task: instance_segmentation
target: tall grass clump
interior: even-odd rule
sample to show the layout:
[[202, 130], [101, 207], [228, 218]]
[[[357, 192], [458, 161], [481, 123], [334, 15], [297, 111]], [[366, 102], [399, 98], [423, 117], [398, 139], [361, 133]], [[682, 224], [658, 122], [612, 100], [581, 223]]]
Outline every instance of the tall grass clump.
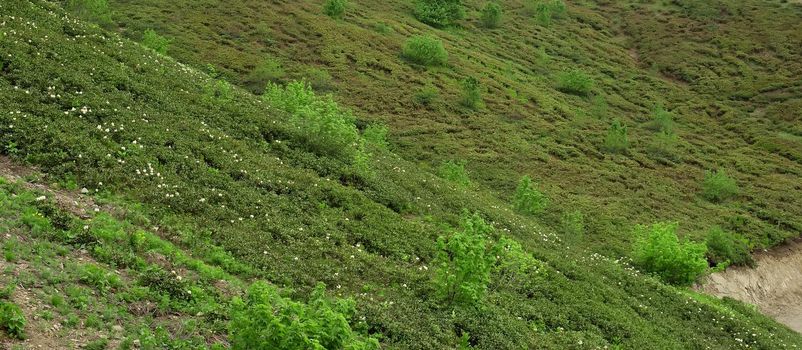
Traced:
[[251, 285], [245, 299], [234, 298], [229, 327], [229, 339], [232, 349], [251, 350], [339, 349], [369, 350], [380, 348], [378, 341], [374, 338], [355, 332], [352, 327], [352, 321], [355, 311], [355, 302], [350, 299], [335, 299], [325, 296], [325, 285], [319, 283], [312, 292], [308, 302], [297, 302], [280, 295], [277, 289], [263, 282], [256, 282]]
[[727, 175], [725, 171], [719, 168], [716, 172], [706, 171], [704, 179], [702, 183], [702, 193], [703, 197], [712, 202], [716, 203], [721, 202], [734, 196], [739, 193], [739, 188], [735, 180]]
[[326, 0], [323, 7], [323, 13], [329, 17], [338, 19], [342, 18], [344, 14], [347, 7], [347, 0]]
[[705, 256], [708, 247], [703, 243], [697, 243], [686, 240], [680, 241], [676, 233], [678, 224], [662, 222], [650, 226], [640, 225], [636, 226], [634, 233], [636, 240], [633, 247], [633, 262], [642, 269], [657, 276], [666, 283], [678, 285], [689, 285], [705, 272], [708, 266]]
[[716, 266], [741, 265], [754, 266], [754, 261], [750, 254], [749, 241], [745, 238], [735, 233], [725, 231], [719, 227], [714, 227], [708, 231], [706, 236], [707, 256], [708, 260]]
[[269, 83], [263, 96], [264, 101], [289, 114], [291, 123], [294, 127], [291, 132], [293, 137], [314, 152], [346, 160], [351, 162], [359, 149], [359, 133], [354, 123], [356, 119], [349, 110], [342, 108], [329, 96], [316, 96], [310, 85], [301, 81], [294, 81], [283, 87], [277, 84]]
[[457, 21], [465, 17], [465, 13], [464, 8], [461, 0], [415, 0], [414, 14], [417, 19], [424, 23], [440, 28], [452, 25]]
[[497, 28], [501, 23], [503, 14], [503, 10], [501, 6], [496, 2], [488, 2], [482, 10], [481, 15], [481, 22], [484, 27], [489, 28]]
[[445, 65], [448, 59], [448, 54], [442, 42], [435, 37], [428, 35], [419, 35], [411, 37], [407, 40], [402, 50], [402, 56], [409, 61], [418, 64], [426, 66], [430, 66]]
[[152, 29], [147, 29], [144, 33], [142, 39], [142, 45], [151, 49], [161, 54], [166, 55], [168, 51], [170, 40], [165, 37], [158, 34]]
[[518, 211], [525, 214], [533, 215], [542, 213], [548, 206], [549, 202], [548, 197], [539, 190], [530, 177], [525, 175], [520, 180], [515, 192], [513, 200], [513, 206]]
[[614, 120], [610, 127], [604, 139], [603, 151], [614, 154], [623, 154], [627, 152], [629, 145], [627, 127], [621, 124], [619, 120]]
[[584, 72], [580, 70], [572, 70], [560, 73], [557, 78], [557, 90], [565, 93], [583, 96], [589, 95], [594, 85], [592, 79]]

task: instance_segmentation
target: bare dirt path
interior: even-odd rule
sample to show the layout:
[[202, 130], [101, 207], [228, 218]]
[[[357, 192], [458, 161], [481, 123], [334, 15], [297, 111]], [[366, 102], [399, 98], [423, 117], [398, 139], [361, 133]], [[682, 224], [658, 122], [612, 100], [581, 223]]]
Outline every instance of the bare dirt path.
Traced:
[[738, 267], [730, 268], [725, 271], [709, 276], [706, 283], [698, 289], [704, 292], [720, 297], [729, 297], [756, 305], [762, 313], [772, 317], [796, 331], [802, 333], [802, 240], [797, 241], [756, 255], [757, 268]]

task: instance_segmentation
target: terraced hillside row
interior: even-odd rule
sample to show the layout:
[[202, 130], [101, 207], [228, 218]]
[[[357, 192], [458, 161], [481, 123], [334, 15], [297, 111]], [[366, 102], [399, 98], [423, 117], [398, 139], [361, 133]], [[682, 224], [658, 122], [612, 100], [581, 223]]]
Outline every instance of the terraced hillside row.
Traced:
[[[465, 161], [474, 184], [509, 199], [520, 176], [531, 175], [554, 201], [543, 219], [558, 224], [563, 213], [579, 209], [590, 219], [588, 238], [603, 251], [628, 252], [632, 225], [659, 220], [679, 220], [685, 234], [699, 238], [715, 225], [748, 237], [754, 249], [773, 246], [800, 235], [802, 211], [793, 201], [802, 194], [799, 178], [802, 173], [802, 132], [799, 128], [802, 5], [775, 0], [726, 1], [569, 1], [567, 13], [545, 25], [537, 19], [535, 0], [501, 1], [502, 19], [498, 28], [488, 29], [479, 20], [486, 1], [464, 1], [466, 16], [454, 26], [437, 29], [414, 18], [414, 1], [350, 1], [341, 19], [324, 15], [321, 1], [230, 1], [223, 4], [198, 4], [193, 1], [110, 1], [111, 27], [137, 41], [148, 28], [170, 39], [169, 54], [195, 67], [212, 66], [227, 79], [260, 94], [266, 82], [307, 78], [322, 90], [335, 91], [337, 100], [354, 109], [361, 120], [389, 124], [391, 144], [399, 155], [434, 169], [447, 160]], [[401, 53], [407, 39], [421, 34], [441, 39], [448, 53], [447, 64], [428, 68], [405, 60]], [[700, 195], [705, 171], [723, 169], [741, 186], [739, 196], [723, 203], [710, 203]], [[579, 72], [591, 79], [593, 86], [584, 97], [559, 91], [566, 72]], [[479, 80], [484, 106], [477, 111], [462, 106], [462, 83], [470, 77]], [[628, 146], [610, 153], [605, 140], [615, 120], [627, 128]]]
[[[646, 348], [671, 349], [795, 348], [802, 345], [799, 335], [737, 301], [707, 297], [642, 274], [612, 250], [605, 257], [593, 252], [600, 248], [512, 209], [514, 203], [481, 186], [467, 187], [432, 174], [427, 167], [388, 151], [375, 124], [356, 119], [345, 107], [298, 84], [274, 85], [263, 98], [67, 13], [57, 4], [45, 1], [13, 0], [0, 4], [0, 143], [16, 167], [37, 168], [29, 175], [0, 183], [0, 224], [4, 254], [0, 318], [3, 345], [27, 349], [43, 338], [62, 347], [179, 349], [210, 348], [258, 349], [345, 348], [432, 349], [455, 348], [499, 349]], [[58, 201], [58, 194], [104, 205], [87, 213], [70, 211], [70, 202]]]

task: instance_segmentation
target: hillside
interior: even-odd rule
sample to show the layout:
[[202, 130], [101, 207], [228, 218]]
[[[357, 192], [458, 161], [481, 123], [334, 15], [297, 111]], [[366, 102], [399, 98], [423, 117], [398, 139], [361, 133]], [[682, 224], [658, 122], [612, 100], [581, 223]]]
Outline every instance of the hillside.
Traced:
[[[722, 122], [682, 111], [710, 101], [688, 87], [643, 70], [604, 28], [616, 8], [570, 5], [570, 15], [546, 28], [528, 23], [511, 10], [505, 27], [486, 33], [466, 22], [462, 28], [436, 32], [447, 41], [449, 66], [427, 69], [411, 66], [397, 57], [407, 33], [434, 30], [405, 15], [409, 7], [392, 1], [373, 6], [352, 1], [343, 21], [327, 19], [317, 3], [232, 2], [218, 10], [187, 2], [111, 2], [111, 21], [98, 26], [48, 1], [11, 0], [0, 5], [0, 143], [4, 157], [0, 164], [0, 226], [3, 246], [0, 343], [9, 347], [190, 349], [201, 348], [289, 348], [418, 349], [468, 348], [777, 349], [802, 346], [800, 335], [734, 300], [711, 298], [640, 272], [629, 263], [631, 225], [663, 219], [678, 220], [689, 233], [730, 217], [745, 217], [744, 234], [762, 247], [799, 234], [799, 208], [788, 199], [798, 193], [799, 161], [749, 142]], [[681, 162], [661, 162], [642, 154], [637, 141], [627, 155], [606, 155], [595, 148], [614, 115], [631, 124], [633, 141], [652, 132], [634, 124], [658, 100], [674, 113], [683, 138]], [[248, 64], [268, 52], [280, 58], [288, 71], [287, 82], [309, 66], [329, 66], [334, 100], [299, 84], [275, 85], [262, 97], [247, 91]], [[601, 115], [590, 112], [599, 99], [556, 92], [549, 77], [582, 61], [608, 106]], [[743, 193], [722, 205], [708, 202], [697, 194], [703, 170], [722, 165], [738, 180]], [[554, 205], [543, 215], [524, 215], [511, 204], [516, 183], [524, 173], [539, 181]], [[476, 75], [487, 89], [483, 110], [469, 112], [455, 102], [463, 75]], [[442, 159], [467, 160], [471, 184], [466, 187], [435, 175]], [[167, 56], [136, 43], [145, 26], [172, 39]], [[428, 80], [440, 88], [440, 98], [427, 109], [413, 103], [410, 96]], [[581, 208], [589, 229], [574, 236], [559, 221], [572, 208]], [[527, 33], [538, 33], [549, 57], [548, 64], [525, 61], [541, 51], [523, 41]], [[460, 250], [481, 247], [482, 262], [453, 267]], [[443, 295], [443, 274], [458, 269], [465, 282]], [[736, 102], [714, 101], [736, 114], [746, 113]], [[379, 21], [394, 29], [383, 35], [373, 31]], [[383, 140], [378, 122], [389, 124], [389, 142]], [[754, 174], [741, 171], [739, 161], [756, 166]], [[771, 118], [772, 103], [764, 101], [765, 114], [753, 118]], [[599, 52], [597, 61], [571, 52]], [[517, 92], [508, 100], [501, 84]], [[470, 280], [480, 270], [488, 280]]]

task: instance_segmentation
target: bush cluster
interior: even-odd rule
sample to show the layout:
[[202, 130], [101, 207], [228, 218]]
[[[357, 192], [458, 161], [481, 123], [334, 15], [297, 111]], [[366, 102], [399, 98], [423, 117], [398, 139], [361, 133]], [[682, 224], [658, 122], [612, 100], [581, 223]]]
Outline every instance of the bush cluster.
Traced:
[[738, 194], [739, 192], [739, 188], [735, 180], [728, 176], [724, 170], [720, 169], [714, 172], [710, 171], [706, 171], [702, 186], [702, 196], [712, 202], [721, 202]]
[[715, 266], [742, 265], [754, 266], [754, 261], [750, 253], [749, 243], [747, 239], [735, 233], [725, 231], [719, 227], [713, 227], [707, 234], [706, 240], [708, 260]]
[[461, 19], [466, 15], [461, 0], [416, 0], [414, 12], [415, 17], [422, 22], [440, 28], [452, 25], [457, 21]]
[[594, 84], [592, 79], [587, 74], [580, 70], [569, 70], [571, 71], [562, 72], [557, 78], [557, 90], [565, 93], [583, 96], [590, 94]]
[[607, 134], [604, 139], [604, 143], [603, 148], [605, 152], [616, 154], [622, 154], [627, 152], [629, 145], [627, 127], [621, 124], [618, 120], [614, 120], [609, 129]]
[[338, 18], [336, 19], [342, 18], [344, 14], [347, 7], [347, 0], [326, 0], [323, 7], [323, 13], [328, 16], [334, 18]]
[[678, 223], [654, 223], [651, 227], [640, 225], [636, 226], [634, 233], [636, 239], [633, 249], [633, 260], [637, 266], [648, 272], [655, 274], [667, 283], [679, 285], [689, 285], [705, 272], [708, 266], [705, 256], [707, 249], [706, 244], [690, 242], [686, 240], [680, 241], [676, 233]]
[[523, 176], [519, 182], [514, 195], [513, 204], [516, 210], [525, 214], [533, 215], [542, 213], [548, 206], [549, 201], [547, 196], [537, 189], [536, 185], [534, 184], [529, 176]]
[[142, 39], [142, 45], [146, 47], [150, 48], [159, 53], [165, 55], [167, 54], [170, 42], [170, 40], [165, 37], [158, 34], [152, 29], [147, 29], [144, 33]]
[[481, 15], [481, 22], [484, 27], [489, 28], [497, 28], [500, 24], [502, 20], [503, 11], [501, 5], [495, 2], [488, 2], [482, 10]]
[[458, 162], [450, 160], [441, 164], [438, 170], [438, 174], [440, 177], [458, 185], [461, 187], [466, 187], [470, 186], [471, 181], [467, 171], [465, 168], [465, 161]]
[[427, 35], [417, 35], [408, 39], [405, 44], [402, 51], [402, 56], [413, 63], [429, 66], [446, 65], [448, 58], [448, 54], [442, 42], [435, 37]]
[[565, 15], [567, 8], [563, 0], [529, 0], [527, 5], [537, 21], [542, 25], [547, 26], [551, 24], [554, 19], [558, 19]]

